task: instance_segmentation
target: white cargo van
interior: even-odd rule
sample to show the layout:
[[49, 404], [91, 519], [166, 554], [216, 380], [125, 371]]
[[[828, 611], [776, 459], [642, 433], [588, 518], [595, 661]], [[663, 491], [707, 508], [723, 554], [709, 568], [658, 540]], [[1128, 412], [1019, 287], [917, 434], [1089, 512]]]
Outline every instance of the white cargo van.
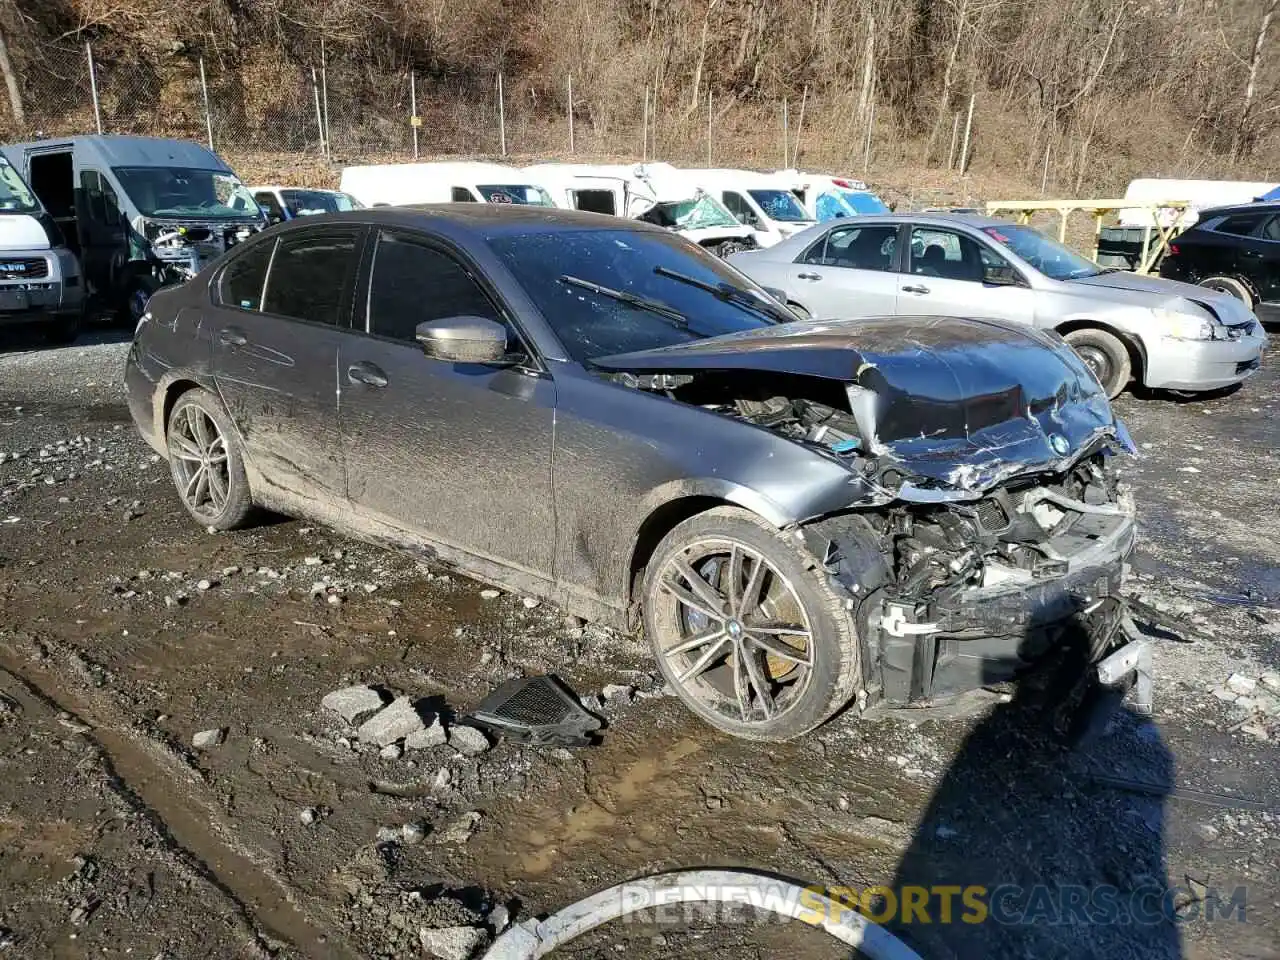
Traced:
[[430, 203], [468, 202], [509, 203], [554, 206], [552, 199], [543, 187], [530, 181], [527, 174], [515, 167], [482, 162], [458, 161], [368, 165], [343, 168], [339, 189], [366, 206], [403, 205]]
[[751, 229], [755, 242], [762, 247], [771, 246], [816, 223], [816, 219], [805, 209], [793, 192], [791, 178], [737, 169], [691, 169], [683, 172], [705, 190], [721, 201], [734, 217]]
[[15, 168], [0, 153], [0, 326], [34, 323], [41, 324], [47, 337], [54, 342], [71, 342], [78, 333], [84, 309], [84, 286], [78, 260], [64, 242], [61, 231]]

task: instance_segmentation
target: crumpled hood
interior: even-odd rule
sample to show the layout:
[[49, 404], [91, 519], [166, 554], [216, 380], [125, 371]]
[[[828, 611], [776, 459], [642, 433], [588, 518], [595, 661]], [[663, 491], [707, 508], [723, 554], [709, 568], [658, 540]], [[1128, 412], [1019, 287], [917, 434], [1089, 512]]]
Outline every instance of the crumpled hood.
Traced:
[[1126, 431], [1114, 416], [1103, 390], [1084, 364], [1066, 344], [1039, 331], [994, 321], [939, 317], [895, 318], [798, 322], [596, 360], [593, 365], [605, 370], [639, 373], [691, 373], [714, 370], [752, 370], [838, 380], [847, 384], [851, 410], [858, 421], [866, 451], [896, 465], [908, 481], [901, 495], [909, 499], [929, 499], [929, 490], [977, 494], [1013, 475], [1040, 469], [1062, 469], [1106, 438], [1119, 438], [1122, 447], [1133, 450]]
[[[1167, 309], [1178, 309], [1178, 299], [1186, 300], [1208, 309], [1223, 323], [1231, 325], [1252, 321], [1250, 311], [1243, 303], [1230, 295], [1199, 286], [1154, 276], [1148, 276], [1122, 271], [1117, 271], [1065, 281], [1072, 289], [1086, 288], [1096, 290], [1099, 295], [1111, 301], [1122, 299], [1136, 306]], [[1122, 297], [1117, 298], [1116, 291], [1123, 291]]]

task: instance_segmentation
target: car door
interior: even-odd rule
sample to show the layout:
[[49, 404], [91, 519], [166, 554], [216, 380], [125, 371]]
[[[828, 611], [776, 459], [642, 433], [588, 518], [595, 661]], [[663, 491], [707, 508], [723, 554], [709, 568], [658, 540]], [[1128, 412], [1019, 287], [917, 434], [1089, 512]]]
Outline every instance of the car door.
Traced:
[[[479, 274], [445, 243], [414, 231], [378, 230], [368, 273], [363, 329], [343, 344], [339, 364], [341, 383], [340, 420], [348, 473], [348, 496], [357, 508], [410, 534], [547, 577], [552, 573], [554, 533], [551, 478], [555, 384], [527, 347], [514, 322]], [[428, 357], [414, 335], [418, 323], [458, 316], [481, 316], [507, 325], [510, 362], [494, 365], [446, 362]]]
[[787, 287], [790, 298], [801, 305], [815, 318], [834, 319], [893, 315], [898, 294], [898, 276], [895, 272], [899, 226], [893, 223], [847, 223], [834, 226], [803, 252], [789, 268]]
[[898, 276], [897, 314], [903, 316], [951, 316], [1000, 319], [1030, 324], [1035, 322], [1035, 296], [1022, 272], [991, 246], [958, 229], [928, 225], [912, 225], [903, 255], [906, 269]]
[[251, 244], [229, 261], [217, 279], [211, 330], [214, 380], [245, 446], [247, 456], [265, 480], [291, 499], [322, 500], [345, 496], [345, 476], [337, 418], [337, 365], [340, 340], [348, 335], [351, 305], [365, 229], [352, 224], [301, 228]]
[[1258, 293], [1258, 314], [1271, 323], [1280, 318], [1280, 244], [1280, 213], [1276, 213], [1267, 219], [1253, 237], [1248, 238], [1240, 252], [1240, 261], [1242, 272]]
[[[77, 192], [77, 222], [79, 230], [81, 266], [90, 289], [99, 294], [108, 294], [123, 282], [123, 277], [118, 274], [118, 265], [129, 248], [128, 229], [118, 197], [109, 180], [96, 169], [82, 168], [79, 172], [79, 188]], [[118, 290], [122, 295], [128, 291]]]

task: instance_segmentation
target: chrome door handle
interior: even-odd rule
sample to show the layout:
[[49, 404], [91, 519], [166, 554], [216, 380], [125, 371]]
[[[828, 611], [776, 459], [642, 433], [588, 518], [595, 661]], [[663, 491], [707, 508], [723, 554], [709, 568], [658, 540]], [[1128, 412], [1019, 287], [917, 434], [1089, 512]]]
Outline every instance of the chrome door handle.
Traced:
[[900, 289], [904, 292], [920, 294], [928, 294], [931, 290], [927, 287], [922, 285], [903, 285]]
[[822, 279], [821, 275], [815, 273], [801, 272], [796, 275], [798, 279], [813, 281], [818, 281]]
[[220, 343], [226, 346], [243, 346], [247, 344], [247, 337], [239, 330], [233, 327], [224, 328], [220, 333], [219, 338]]

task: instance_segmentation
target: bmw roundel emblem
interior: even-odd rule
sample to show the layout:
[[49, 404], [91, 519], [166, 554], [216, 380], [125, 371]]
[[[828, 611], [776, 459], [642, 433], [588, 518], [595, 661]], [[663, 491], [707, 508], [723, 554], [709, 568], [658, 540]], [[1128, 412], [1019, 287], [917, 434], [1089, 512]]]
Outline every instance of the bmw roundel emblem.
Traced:
[[1054, 452], [1061, 456], [1067, 455], [1069, 449], [1069, 444], [1067, 440], [1062, 434], [1054, 433], [1049, 436], [1049, 443]]

